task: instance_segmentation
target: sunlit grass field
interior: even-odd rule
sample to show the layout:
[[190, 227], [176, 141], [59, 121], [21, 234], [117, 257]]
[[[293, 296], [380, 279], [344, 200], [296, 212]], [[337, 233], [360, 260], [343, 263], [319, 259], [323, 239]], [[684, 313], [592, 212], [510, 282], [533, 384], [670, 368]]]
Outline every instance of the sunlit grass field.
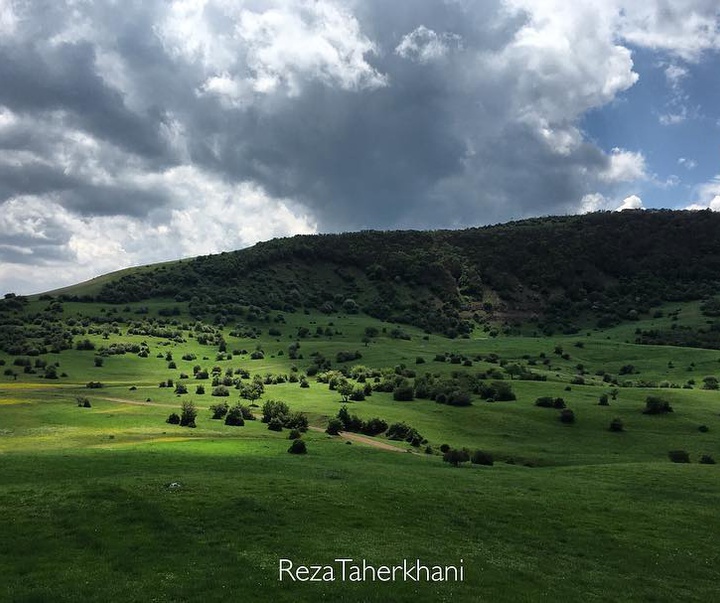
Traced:
[[[151, 350], [148, 359], [132, 354], [105, 357], [100, 368], [94, 365], [95, 351], [70, 350], [42, 356], [68, 376], [55, 380], [42, 379], [42, 373], [0, 377], [0, 564], [3, 577], [0, 599], [12, 601], [708, 601], [716, 599], [719, 556], [715, 543], [720, 524], [715, 508], [720, 492], [717, 466], [697, 463], [703, 454], [720, 459], [720, 392], [701, 389], [703, 377], [720, 374], [720, 351], [635, 345], [633, 331], [668, 319], [649, 319], [603, 331], [592, 329], [568, 337], [491, 337], [479, 328], [469, 339], [451, 340], [403, 326], [410, 340], [390, 338], [392, 326], [361, 315], [284, 314], [285, 323], [256, 325], [263, 333], [256, 339], [237, 339], [225, 333], [228, 350], [247, 351], [217, 361], [217, 347], [131, 335], [87, 336], [98, 347], [116, 342], [146, 342]], [[347, 403], [354, 414], [411, 424], [427, 439], [433, 454], [393, 441], [400, 454], [325, 434], [322, 430], [342, 405], [340, 395], [310, 376], [307, 390], [294, 383], [267, 386], [258, 404], [275, 398], [308, 415], [312, 429], [305, 434], [307, 455], [288, 455], [287, 431], [271, 432], [258, 420], [233, 428], [210, 418], [210, 404], [240, 401], [234, 388], [229, 398], [215, 398], [208, 380], [203, 395], [196, 394], [192, 366], [248, 369], [253, 374], [304, 372], [316, 351], [333, 360], [341, 350], [360, 351], [363, 358], [351, 363], [380, 368], [404, 364], [419, 374], [490, 370], [499, 366], [482, 359], [469, 367], [434, 361], [436, 354], [449, 352], [471, 356], [494, 354], [508, 362], [538, 361], [529, 367], [547, 381], [509, 380], [518, 400], [489, 403], [475, 396], [471, 407], [451, 407], [428, 400], [394, 401], [391, 393], [375, 392], [364, 401]], [[279, 558], [288, 558], [299, 564], [325, 564], [342, 557], [389, 565], [417, 559], [427, 564], [464, 564], [464, 582], [291, 582], [278, 580]], [[491, 451], [495, 465], [450, 467], [438, 452], [441, 444]], [[167, 424], [165, 418], [189, 399], [199, 408], [196, 430]], [[577, 419], [571, 426], [559, 422], [559, 411], [533, 405], [539, 396], [562, 397]], [[647, 395], [659, 395], [670, 402], [675, 412], [661, 417], [642, 414]], [[96, 314], [110, 306], [65, 303], [64, 316]], [[296, 340], [298, 327], [308, 327], [311, 336], [300, 340], [301, 359], [288, 360], [288, 345]], [[629, 363], [636, 369], [616, 387], [602, 381], [602, 372], [616, 374]], [[679, 323], [701, 321], [695, 305], [680, 305]], [[179, 395], [157, 384], [168, 379], [187, 384], [189, 394]], [[680, 449], [689, 452], [691, 464], [671, 464], [667, 452]], [[625, 430], [616, 434], [607, 428], [614, 417], [622, 419]], [[617, 398], [600, 407], [598, 397], [617, 388]], [[366, 344], [361, 340], [368, 325], [380, 332]], [[92, 408], [77, 407], [77, 396], [88, 397]], [[249, 358], [258, 346], [266, 353], [262, 361]], [[318, 327], [332, 329], [333, 335], [313, 336]], [[573, 384], [582, 364], [585, 385]], [[86, 389], [88, 381], [102, 381], [102, 389]], [[637, 387], [640, 380], [655, 382], [659, 387]], [[166, 353], [170, 352], [177, 368], [169, 369]], [[270, 337], [269, 325], [282, 333]]]

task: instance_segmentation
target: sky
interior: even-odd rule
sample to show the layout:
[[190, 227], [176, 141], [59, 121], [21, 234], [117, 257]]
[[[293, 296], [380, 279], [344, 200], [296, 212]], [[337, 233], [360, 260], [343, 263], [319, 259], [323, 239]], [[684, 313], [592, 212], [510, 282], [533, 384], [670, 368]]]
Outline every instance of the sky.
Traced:
[[242, 248], [274, 237], [305, 233], [377, 229], [463, 228], [537, 216], [626, 209], [720, 209], [720, 11], [715, 0], [630, 0], [269, 0], [0, 0], [0, 293], [29, 294], [68, 285], [124, 267]]

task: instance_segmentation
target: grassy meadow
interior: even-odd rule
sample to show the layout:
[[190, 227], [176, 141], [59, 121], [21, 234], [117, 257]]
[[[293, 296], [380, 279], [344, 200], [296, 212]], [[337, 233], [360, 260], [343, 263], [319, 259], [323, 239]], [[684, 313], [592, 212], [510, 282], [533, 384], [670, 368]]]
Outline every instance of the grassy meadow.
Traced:
[[[92, 317], [134, 320], [137, 306], [147, 307], [146, 321], [169, 305], [179, 306], [178, 323], [194, 324], [183, 305], [161, 300], [126, 307], [65, 301], [60, 319], [99, 327], [74, 339], [91, 341], [95, 350], [72, 349], [41, 355], [48, 364], [57, 363], [58, 379], [45, 379], [42, 370], [25, 373], [10, 354], [0, 355], [0, 550], [0, 600], [15, 601], [546, 601], [709, 601], [716, 597], [720, 560], [715, 541], [720, 525], [714, 506], [720, 494], [717, 465], [698, 463], [703, 454], [720, 460], [720, 391], [703, 388], [703, 378], [720, 375], [720, 351], [633, 344], [635, 330], [703, 323], [696, 303], [667, 305], [664, 314], [603, 330], [589, 328], [573, 336], [491, 336], [479, 327], [466, 339], [450, 339], [402, 325], [402, 338], [390, 336], [395, 326], [358, 314], [289, 313], [250, 325], [254, 337], [237, 337], [222, 329], [228, 352], [218, 357], [218, 345], [203, 345], [184, 331], [184, 342], [148, 335], [128, 335], [126, 322], [118, 320], [117, 333]], [[332, 361], [332, 369], [360, 365], [442, 375], [490, 372], [513, 388], [517, 400], [488, 402], [473, 394], [471, 406], [457, 407], [422, 399], [395, 401], [391, 392], [378, 392], [346, 406], [362, 419], [379, 418], [412, 425], [428, 442], [418, 447], [385, 438], [330, 436], [323, 431], [342, 405], [341, 394], [309, 375], [307, 389], [290, 382], [266, 385], [256, 412], [267, 399], [281, 400], [308, 416], [307, 455], [288, 455], [288, 431], [272, 432], [258, 419], [236, 428], [210, 418], [210, 404], [241, 401], [233, 387], [228, 398], [212, 397], [210, 380], [204, 380], [205, 394], [196, 394], [193, 367], [248, 370], [251, 375], [306, 373], [316, 352]], [[330, 564], [337, 557], [388, 565], [419, 559], [427, 565], [464, 565], [463, 582], [292, 582], [278, 579], [280, 557], [305, 565]], [[491, 452], [495, 465], [447, 464], [439, 453], [441, 445]], [[199, 409], [195, 430], [164, 422], [187, 399]], [[557, 410], [533, 404], [541, 396], [561, 397], [575, 414], [574, 424], [562, 424]], [[150, 354], [101, 355], [113, 343], [145, 344]], [[672, 404], [672, 414], [643, 415], [647, 396], [658, 396]], [[543, 380], [514, 380], [507, 367], [519, 363]], [[672, 463], [667, 456], [672, 449], [688, 451], [690, 464]], [[363, 357], [344, 364], [336, 361], [337, 352], [359, 351]], [[169, 379], [187, 385], [187, 395], [158, 384]], [[42, 313], [50, 302], [33, 300], [25, 313]], [[467, 358], [469, 365], [434, 359], [447, 353]], [[300, 357], [290, 360], [287, 347], [296, 341]], [[624, 431], [609, 431], [611, 420], [620, 418]], [[608, 406], [598, 405], [600, 396], [613, 393]], [[78, 407], [77, 397], [87, 397], [92, 407]], [[87, 389], [90, 381], [103, 383], [103, 388]], [[369, 326], [378, 332], [363, 341]], [[250, 358], [260, 348], [264, 358]]]

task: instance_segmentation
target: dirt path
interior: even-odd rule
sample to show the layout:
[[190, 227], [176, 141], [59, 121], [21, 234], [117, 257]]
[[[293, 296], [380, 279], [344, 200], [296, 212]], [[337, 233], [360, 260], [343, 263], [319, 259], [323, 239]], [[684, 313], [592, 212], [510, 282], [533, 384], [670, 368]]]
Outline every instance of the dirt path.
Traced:
[[[340, 432], [339, 436], [344, 439], [350, 441], [364, 444], [376, 448], [389, 451], [398, 452], [406, 452], [406, 449], [400, 448], [387, 442], [382, 441], [372, 437], [350, 432]], [[325, 432], [322, 428], [312, 426], [308, 429], [318, 432]]]
[[150, 406], [170, 408], [176, 408], [179, 404], [160, 403], [154, 402], [148, 402], [115, 397], [97, 396], [93, 396], [94, 398], [107, 401], [128, 404], [142, 406]]

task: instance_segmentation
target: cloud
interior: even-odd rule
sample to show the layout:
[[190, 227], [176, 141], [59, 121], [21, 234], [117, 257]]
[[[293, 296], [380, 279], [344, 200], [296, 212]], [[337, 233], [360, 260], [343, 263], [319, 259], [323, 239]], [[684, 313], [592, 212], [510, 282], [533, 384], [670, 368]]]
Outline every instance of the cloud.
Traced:
[[681, 157], [678, 160], [678, 164], [684, 167], [689, 170], [691, 170], [697, 167], [697, 162], [694, 160], [689, 158]]
[[447, 54], [452, 46], [456, 47], [460, 44], [461, 40], [460, 36], [450, 33], [439, 34], [423, 25], [421, 25], [411, 32], [405, 35], [395, 49], [395, 53], [404, 58], [417, 61], [421, 63], [427, 63], [433, 60], [439, 59]]
[[611, 183], [630, 182], [640, 180], [647, 178], [645, 159], [641, 152], [633, 152], [618, 148], [613, 148], [606, 169], [600, 174], [600, 178], [605, 181]]
[[630, 195], [623, 200], [620, 206], [615, 209], [615, 211], [633, 210], [644, 209], [642, 200], [639, 196], [635, 195]]
[[[151, 0], [134, 3], [75, 2], [23, 3], [0, 0], [0, 209], [13, 219], [0, 230], [0, 289], [31, 282], [20, 273], [57, 285], [125, 265], [235, 248], [268, 237], [304, 232], [383, 228], [466, 226], [529, 216], [610, 206], [628, 187], [650, 179], [642, 150], [603, 150], [583, 133], [582, 121], [588, 112], [616, 101], [638, 81], [630, 45], [661, 49], [668, 83], [682, 81], [684, 65], [717, 45], [710, 2], [682, 0], [682, 10], [667, 17], [658, 0], [647, 5], [627, 2], [492, 0], [487, 2], [415, 0], [411, 6], [379, 0], [258, 0], [240, 3], [223, 0]], [[40, 220], [39, 206], [53, 214]]]

